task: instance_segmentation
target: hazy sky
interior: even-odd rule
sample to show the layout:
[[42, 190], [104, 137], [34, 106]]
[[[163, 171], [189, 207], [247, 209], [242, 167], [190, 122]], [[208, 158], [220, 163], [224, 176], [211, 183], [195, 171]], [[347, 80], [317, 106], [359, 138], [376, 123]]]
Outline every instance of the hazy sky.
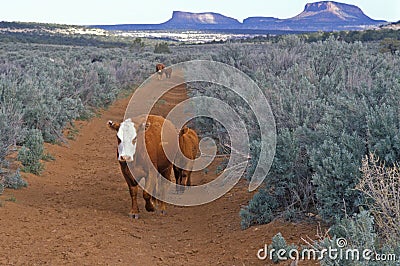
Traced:
[[[83, 25], [104, 24], [159, 23], [164, 22], [170, 18], [174, 10], [193, 12], [214, 12], [235, 18], [241, 21], [247, 17], [252, 16], [271, 16], [279, 18], [287, 18], [295, 16], [303, 10], [306, 3], [318, 1], [306, 0], [70, 0], [66, 1], [48, 0], [10, 0], [2, 4], [0, 10], [0, 21], [48, 22], [54, 23]], [[396, 21], [400, 20], [400, 0], [339, 0], [338, 2], [357, 5], [369, 16], [375, 19], [382, 19], [390, 21]]]

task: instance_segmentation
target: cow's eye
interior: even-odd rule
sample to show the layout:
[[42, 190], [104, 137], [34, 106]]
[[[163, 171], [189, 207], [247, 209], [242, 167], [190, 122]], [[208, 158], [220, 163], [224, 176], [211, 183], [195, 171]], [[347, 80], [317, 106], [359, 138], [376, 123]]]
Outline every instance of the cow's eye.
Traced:
[[136, 142], [137, 141], [137, 137], [136, 136], [133, 140], [133, 142]]

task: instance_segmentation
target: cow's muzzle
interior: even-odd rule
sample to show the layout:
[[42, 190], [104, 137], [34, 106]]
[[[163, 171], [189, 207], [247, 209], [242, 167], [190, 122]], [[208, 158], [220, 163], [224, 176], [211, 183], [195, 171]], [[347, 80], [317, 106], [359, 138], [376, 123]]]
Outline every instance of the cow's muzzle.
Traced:
[[126, 155], [127, 156], [120, 156], [120, 159], [118, 159], [122, 162], [132, 162], [133, 160], [134, 159], [130, 156]]

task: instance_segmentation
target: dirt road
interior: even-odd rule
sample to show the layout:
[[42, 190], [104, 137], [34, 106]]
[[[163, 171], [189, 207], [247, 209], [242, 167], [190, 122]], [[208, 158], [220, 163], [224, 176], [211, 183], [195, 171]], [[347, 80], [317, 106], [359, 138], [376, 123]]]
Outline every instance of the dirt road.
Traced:
[[[29, 184], [27, 188], [20, 190], [6, 190], [1, 197], [3, 205], [0, 209], [0, 265], [164, 265], [270, 265], [271, 261], [259, 261], [256, 256], [257, 250], [270, 243], [273, 236], [280, 231], [290, 243], [301, 244], [300, 236], [314, 237], [316, 230], [316, 224], [297, 224], [281, 222], [274, 222], [267, 225], [251, 227], [247, 230], [241, 230], [239, 213], [241, 206], [246, 205], [252, 194], [247, 192], [247, 183], [241, 180], [238, 185], [223, 197], [211, 203], [195, 207], [185, 207], [167, 206], [168, 214], [164, 217], [144, 211], [144, 200], [139, 195], [140, 220], [132, 220], [127, 216], [130, 206], [129, 192], [116, 160], [116, 141], [114, 133], [105, 126], [108, 120], [122, 120], [129, 98], [116, 101], [109, 109], [99, 112], [99, 116], [89, 121], [75, 122], [80, 129], [75, 140], [69, 141], [68, 145], [47, 145], [46, 149], [55, 157], [55, 161], [46, 163], [44, 173], [40, 176], [24, 174]], [[163, 114], [177, 103], [186, 98], [185, 87], [179, 87], [169, 92], [154, 111]], [[211, 167], [208, 172], [202, 171], [193, 174], [193, 182], [198, 184], [215, 178], [215, 168]]]

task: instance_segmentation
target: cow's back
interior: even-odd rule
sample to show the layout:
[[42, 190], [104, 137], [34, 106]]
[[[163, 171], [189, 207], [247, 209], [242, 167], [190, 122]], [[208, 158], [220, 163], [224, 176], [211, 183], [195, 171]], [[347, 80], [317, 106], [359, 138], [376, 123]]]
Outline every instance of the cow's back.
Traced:
[[[143, 133], [145, 133], [146, 150], [145, 151], [143, 143], [137, 143], [137, 164], [144, 164], [148, 166], [147, 164], [152, 163], [157, 170], [162, 170], [167, 168], [171, 166], [172, 162], [168, 159], [166, 153], [170, 154], [173, 159], [177, 151], [177, 135], [178, 133], [173, 124], [169, 121], [160, 116], [153, 115], [149, 115], [145, 121], [145, 117], [141, 117], [135, 120], [139, 123], [146, 123], [146, 130], [138, 133], [138, 141], [143, 140]], [[151, 162], [146, 160], [146, 151]]]
[[195, 159], [199, 149], [199, 141], [197, 133], [193, 130], [189, 128], [182, 129], [183, 132], [180, 134], [179, 141], [179, 145], [183, 155], [189, 159], [195, 160], [193, 159]]

